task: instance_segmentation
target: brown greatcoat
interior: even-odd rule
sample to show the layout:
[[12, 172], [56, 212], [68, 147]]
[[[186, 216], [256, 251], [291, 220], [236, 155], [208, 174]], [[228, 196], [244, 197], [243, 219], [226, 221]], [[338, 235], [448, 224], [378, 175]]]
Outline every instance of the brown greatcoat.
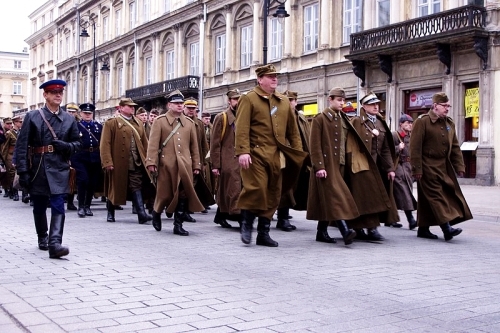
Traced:
[[[292, 188], [295, 183], [296, 179], [307, 153], [302, 151], [302, 146], [299, 133], [293, 112], [287, 97], [276, 92], [269, 95], [258, 86], [240, 97], [236, 118], [236, 135], [235, 139], [236, 155], [250, 154], [252, 163], [248, 169], [241, 169], [241, 173], [243, 188], [238, 201], [238, 208], [261, 211], [267, 211], [277, 208], [282, 194]], [[284, 155], [285, 163], [285, 169], [279, 170], [283, 166], [280, 160], [280, 152]]]
[[[394, 181], [393, 192], [396, 205], [399, 210], [412, 211], [416, 209], [417, 205], [416, 199], [413, 195], [413, 182], [409, 152], [410, 150], [410, 134], [402, 134], [396, 131], [392, 133], [395, 146], [395, 152], [396, 152], [398, 164], [395, 172], [396, 176]], [[402, 141], [405, 145], [403, 149], [398, 148]]]
[[200, 174], [195, 176], [194, 181], [195, 190], [197, 194], [199, 199], [204, 206], [209, 206], [215, 203], [213, 194], [211, 190], [207, 184], [205, 178], [205, 173], [207, 168], [209, 167], [205, 160], [206, 157], [209, 151], [209, 148], [205, 134], [204, 124], [199, 118], [195, 117], [192, 119], [195, 125], [196, 134], [197, 138], [199, 153], [201, 166]]
[[[371, 216], [361, 216], [360, 219], [371, 220], [371, 224], [375, 227], [380, 223], [391, 223], [399, 221], [399, 216], [393, 194], [393, 183], [388, 180], [388, 173], [395, 170], [394, 163], [396, 158], [395, 153], [395, 148], [391, 132], [382, 116], [379, 114], [376, 115], [377, 120], [374, 125], [367, 117], [365, 110], [361, 108], [359, 117], [352, 117], [351, 123], [360, 136], [375, 162], [381, 178], [384, 184], [386, 193], [389, 197], [390, 201], [390, 206], [388, 210], [379, 214], [371, 214]], [[378, 137], [371, 133], [374, 128], [379, 132]], [[369, 199], [364, 205], [370, 205]], [[379, 195], [374, 193], [371, 195]]]
[[[151, 134], [147, 150], [146, 167], [153, 165], [157, 167], [158, 174], [157, 179], [157, 189], [154, 207], [154, 212], [161, 212], [166, 206], [169, 213], [174, 212], [179, 199], [179, 187], [182, 183], [182, 188], [188, 200], [188, 209], [191, 211], [201, 211], [205, 209], [196, 195], [193, 184], [193, 169], [201, 170], [201, 165], [195, 126], [194, 121], [181, 114], [177, 119], [170, 110], [167, 113], [157, 117], [152, 125]], [[170, 138], [165, 147], [161, 148], [167, 138], [177, 125], [179, 120], [181, 125], [174, 135]], [[157, 152], [161, 149], [161, 155]]]
[[5, 135], [6, 139], [5, 143], [2, 145], [2, 149], [1, 154], [5, 164], [7, 171], [7, 175], [4, 181], [4, 188], [7, 189], [11, 187], [15, 176], [15, 168], [13, 164], [13, 158], [15, 147], [17, 140], [18, 131], [14, 129], [10, 129], [12, 130], [7, 131]]
[[145, 168], [145, 163], [148, 141], [144, 127], [143, 122], [134, 116], [128, 121], [136, 130], [138, 134], [127, 124], [125, 119], [121, 115], [114, 118], [107, 119], [103, 127], [100, 145], [100, 152], [102, 168], [104, 169], [109, 166], [115, 167], [112, 171], [105, 171], [104, 182], [104, 187], [105, 195], [113, 205], [126, 205], [128, 185], [128, 175], [129, 157], [131, 153], [131, 138], [134, 136], [137, 147], [145, 173], [149, 174]]
[[455, 125], [450, 117], [440, 118], [431, 110], [426, 114], [419, 116], [414, 123], [410, 143], [410, 156], [413, 174], [421, 174], [422, 178], [417, 182], [418, 197], [417, 220], [419, 226], [429, 226], [440, 225], [447, 222], [454, 224], [472, 219], [472, 215], [458, 183], [455, 172], [465, 172], [463, 158], [456, 135]]
[[[240, 214], [240, 210], [237, 206], [237, 201], [242, 188], [241, 182], [240, 169], [238, 158], [235, 154], [235, 131], [234, 127], [235, 117], [234, 113], [229, 108], [225, 111], [215, 116], [211, 134], [210, 149], [212, 169], [218, 169], [220, 174], [217, 183], [217, 193], [216, 197], [218, 206], [221, 212], [233, 215]], [[224, 135], [221, 141], [222, 131], [224, 126], [223, 115], [227, 116], [225, 126]]]

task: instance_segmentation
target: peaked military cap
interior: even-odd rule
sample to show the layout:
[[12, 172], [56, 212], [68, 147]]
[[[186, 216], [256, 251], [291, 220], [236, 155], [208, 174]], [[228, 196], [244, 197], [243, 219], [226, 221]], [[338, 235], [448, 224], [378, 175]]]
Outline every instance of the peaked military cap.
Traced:
[[182, 93], [178, 90], [176, 90], [167, 95], [167, 101], [169, 102], [176, 103], [180, 103], [184, 102], [184, 97]]
[[92, 113], [94, 112], [96, 108], [93, 104], [89, 103], [84, 103], [79, 106], [81, 112], [86, 113]]
[[196, 99], [192, 97], [188, 97], [184, 102], [184, 106], [194, 108], [198, 106], [198, 103]]
[[261, 66], [256, 69], [255, 72], [258, 78], [263, 76], [266, 75], [278, 74], [274, 65], [270, 64], [262, 66]]
[[297, 99], [298, 97], [298, 92], [290, 91], [291, 90], [287, 90], [284, 92], [284, 96], [285, 95], [290, 99]]
[[362, 98], [360, 99], [360, 103], [363, 104], [372, 104], [379, 103], [380, 101], [375, 93], [371, 92], [370, 92]]
[[127, 106], [125, 105], [132, 106], [137, 106], [137, 104], [130, 98], [122, 98], [119, 103], [120, 106]]
[[235, 88], [236, 89], [229, 90], [226, 94], [229, 99], [236, 99], [240, 97], [241, 95], [239, 89]]
[[43, 83], [39, 86], [39, 89], [44, 89], [44, 91], [59, 90], [64, 90], [64, 87], [68, 84], [63, 80], [56, 79], [54, 80], [50, 80]]

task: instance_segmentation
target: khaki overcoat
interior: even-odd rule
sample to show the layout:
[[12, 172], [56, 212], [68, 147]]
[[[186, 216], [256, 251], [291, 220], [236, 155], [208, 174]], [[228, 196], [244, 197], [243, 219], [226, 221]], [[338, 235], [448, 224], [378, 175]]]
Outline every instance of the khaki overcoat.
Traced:
[[[220, 113], [215, 117], [211, 133], [210, 150], [212, 169], [218, 169], [220, 174], [217, 180], [217, 193], [216, 198], [217, 204], [221, 212], [233, 215], [240, 214], [240, 210], [237, 206], [237, 201], [242, 188], [241, 181], [240, 168], [238, 158], [235, 153], [235, 115], [229, 108], [224, 112]], [[224, 127], [224, 137], [221, 136]], [[224, 123], [224, 114], [227, 120]]]
[[[128, 170], [132, 136], [134, 136], [136, 144], [141, 160], [141, 165], [144, 169], [144, 173], [150, 175], [145, 168], [145, 163], [148, 141], [144, 127], [143, 122], [134, 116], [128, 121], [120, 115], [116, 117], [108, 119], [103, 126], [100, 145], [100, 150], [101, 164], [103, 169], [109, 166], [115, 167], [112, 171], [105, 171], [104, 180], [104, 189], [105, 195], [113, 205], [122, 205], [126, 204], [128, 187]], [[132, 125], [136, 132], [132, 128], [127, 122]]]
[[17, 141], [18, 131], [13, 128], [5, 133], [6, 140], [4, 144], [2, 145], [2, 149], [1, 153], [7, 170], [7, 175], [5, 178], [5, 184], [1, 184], [7, 189], [11, 187], [14, 179], [16, 170], [13, 164], [13, 158], [15, 147]]
[[[241, 169], [241, 173], [243, 188], [239, 198], [238, 205], [239, 209], [260, 210], [269, 210], [277, 208], [281, 197], [281, 193], [293, 188], [303, 162], [308, 154], [302, 150], [300, 136], [293, 112], [287, 97], [278, 93], [269, 94], [262, 90], [259, 85], [240, 97], [236, 117], [236, 135], [235, 139], [236, 155], [250, 154], [252, 163], [248, 169]], [[285, 159], [285, 167], [280, 172], [280, 151]]]
[[[178, 202], [180, 193], [179, 188], [181, 184], [188, 201], [188, 209], [196, 213], [205, 209], [196, 194], [193, 183], [193, 169], [201, 170], [201, 165], [195, 125], [193, 121], [182, 114], [178, 117], [174, 115], [170, 110], [166, 113], [157, 117], [152, 125], [151, 134], [147, 150], [146, 167], [151, 166], [156, 166], [158, 171], [157, 182], [157, 189], [154, 207], [154, 212], [161, 212], [167, 206], [167, 212], [174, 212]], [[182, 124], [179, 128], [162, 149], [162, 145], [177, 125], [178, 121]], [[161, 154], [158, 153], [161, 148]]]
[[426, 114], [419, 116], [414, 123], [410, 141], [410, 157], [413, 174], [421, 174], [422, 178], [417, 182], [418, 196], [417, 221], [419, 226], [429, 226], [440, 225], [447, 222], [454, 224], [472, 219], [472, 215], [458, 183], [456, 173], [466, 171], [462, 155], [456, 135], [455, 125], [451, 117], [440, 118], [431, 110]]
[[[393, 192], [396, 205], [399, 210], [409, 210], [411, 211], [416, 210], [417, 206], [416, 200], [413, 194], [413, 181], [411, 168], [411, 164], [409, 159], [410, 143], [410, 135], [405, 133], [404, 134], [394, 131], [393, 134], [393, 138], [395, 145], [395, 150], [397, 157], [396, 177], [395, 178], [393, 188]], [[401, 141], [405, 145], [403, 149], [398, 148]]]

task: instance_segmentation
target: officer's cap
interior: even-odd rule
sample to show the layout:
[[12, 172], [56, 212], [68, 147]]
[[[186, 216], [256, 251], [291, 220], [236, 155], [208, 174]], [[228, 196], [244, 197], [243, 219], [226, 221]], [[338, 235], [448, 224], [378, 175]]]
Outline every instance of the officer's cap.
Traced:
[[274, 65], [270, 64], [262, 66], [261, 66], [256, 69], [255, 72], [258, 78], [263, 76], [266, 75], [278, 74]]
[[79, 109], [80, 107], [81, 112], [86, 113], [92, 113], [94, 112], [96, 108], [93, 104], [89, 103], [82, 103], [84, 104], [80, 104]]
[[184, 101], [184, 97], [182, 93], [178, 90], [176, 90], [167, 95], [167, 101], [173, 103], [183, 103]]
[[187, 107], [191, 108], [195, 108], [199, 105], [198, 104], [197, 100], [192, 97], [188, 97], [184, 102], [184, 106]]
[[372, 104], [379, 103], [380, 101], [374, 92], [370, 92], [362, 98], [361, 97], [360, 102], [363, 106], [363, 104]]
[[54, 80], [50, 80], [43, 83], [39, 86], [39, 89], [44, 89], [45, 92], [52, 91], [63, 91], [65, 86], [68, 84], [63, 80], [56, 79]]
[[229, 90], [226, 94], [229, 99], [238, 99], [241, 95], [239, 89], [235, 88], [236, 89]]
[[137, 104], [130, 98], [122, 98], [119, 103], [120, 106], [124, 106], [128, 105], [129, 106], [135, 106], [139, 105]]

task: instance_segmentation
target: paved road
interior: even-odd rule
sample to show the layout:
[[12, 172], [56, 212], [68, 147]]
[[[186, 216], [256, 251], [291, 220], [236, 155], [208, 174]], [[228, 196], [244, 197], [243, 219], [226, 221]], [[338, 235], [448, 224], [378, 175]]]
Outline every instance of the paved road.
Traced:
[[[277, 249], [243, 245], [236, 230], [223, 229], [212, 223], [214, 210], [207, 215], [194, 214], [198, 223], [184, 223], [190, 234], [189, 238], [172, 235], [172, 220], [164, 219], [164, 230], [156, 232], [151, 225], [139, 225], [129, 206], [116, 213], [117, 223], [105, 223], [105, 205], [96, 200], [93, 218], [78, 219], [75, 212], [68, 213], [64, 241], [71, 251], [64, 261], [49, 259], [47, 252], [38, 251], [30, 207], [0, 197], [2, 231], [0, 238], [0, 332], [51, 332], [297, 332], [500, 332], [500, 187], [462, 186], [476, 219], [460, 224], [464, 232], [449, 243], [444, 241], [438, 228], [431, 229], [441, 236], [437, 241], [418, 239], [415, 231], [404, 229], [380, 228], [387, 241], [382, 244], [356, 243], [346, 248], [342, 242], [333, 245], [314, 242], [316, 223], [306, 221], [304, 212], [292, 212], [298, 231], [287, 233], [272, 229], [271, 236], [281, 244]], [[339, 238], [338, 230], [332, 229], [329, 234]]]

